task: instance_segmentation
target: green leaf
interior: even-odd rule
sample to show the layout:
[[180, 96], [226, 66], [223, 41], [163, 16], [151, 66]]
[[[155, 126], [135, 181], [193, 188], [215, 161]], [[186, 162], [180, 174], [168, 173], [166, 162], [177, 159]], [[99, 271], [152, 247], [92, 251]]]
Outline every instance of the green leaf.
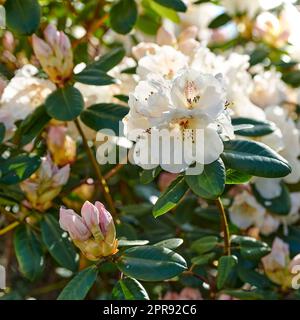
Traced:
[[264, 61], [268, 56], [270, 52], [269, 51], [267, 48], [261, 47], [263, 48], [258, 48], [256, 49], [251, 53], [249, 62], [251, 66], [253, 66]]
[[230, 16], [226, 13], [222, 13], [222, 14], [218, 16], [209, 23], [208, 27], [212, 29], [215, 29], [220, 27], [226, 24], [232, 20], [231, 16]]
[[300, 71], [298, 70], [294, 71], [290, 71], [287, 73], [282, 75], [282, 80], [293, 87], [299, 87], [300, 85]]
[[237, 118], [233, 118], [231, 123], [235, 126], [244, 125], [250, 125], [253, 127], [247, 129], [235, 130], [235, 134], [242, 136], [253, 137], [258, 137], [270, 134], [271, 133], [276, 129], [276, 127], [272, 122], [266, 121], [261, 121], [253, 119], [241, 117]]
[[241, 172], [233, 169], [230, 169], [226, 170], [226, 184], [243, 184], [249, 182], [249, 181], [252, 177], [252, 176]]
[[183, 176], [178, 176], [158, 199], [153, 208], [153, 213], [154, 217], [157, 217], [162, 215], [166, 213], [176, 206], [180, 200], [184, 196], [188, 189], [188, 185], [187, 185]]
[[131, 246], [143, 246], [148, 244], [150, 242], [147, 240], [124, 240], [122, 239], [118, 241], [118, 247]]
[[280, 215], [287, 215], [290, 213], [291, 207], [291, 200], [290, 193], [286, 185], [282, 182], [281, 183], [281, 194], [277, 197], [270, 199], [266, 199], [262, 197], [262, 196], [255, 187], [255, 185], [252, 185], [252, 189], [255, 197], [257, 201], [269, 211], [275, 214]]
[[2, 123], [0, 123], [0, 143], [2, 143], [5, 137], [5, 133], [6, 129], [4, 124]]
[[193, 192], [197, 195], [204, 198], [209, 199], [215, 199], [219, 197], [223, 193], [225, 186], [225, 168], [222, 160], [219, 159], [214, 162], [210, 164], [204, 166], [203, 172], [199, 175], [186, 175], [185, 180]]
[[96, 266], [91, 266], [78, 273], [67, 285], [60, 294], [57, 299], [58, 300], [82, 300], [84, 299], [95, 282], [97, 278], [98, 272], [98, 270]]
[[119, 47], [117, 48], [112, 50], [102, 56], [96, 61], [88, 65], [85, 70], [88, 69], [96, 69], [100, 70], [104, 72], [107, 72], [113, 68], [120, 63], [123, 59], [125, 55], [125, 51], [123, 47]]
[[269, 288], [272, 286], [272, 282], [265, 276], [253, 270], [247, 269], [240, 266], [238, 266], [238, 275], [241, 280], [245, 283], [248, 283], [258, 288]]
[[114, 78], [113, 78], [103, 71], [98, 69], [87, 68], [82, 71], [74, 76], [75, 81], [89, 85], [93, 85], [102, 86], [109, 85], [115, 83], [115, 82]]
[[231, 241], [232, 244], [236, 244], [240, 246], [241, 253], [242, 257], [248, 260], [252, 260], [256, 261], [261, 259], [264, 256], [270, 253], [271, 249], [270, 248], [266, 243], [247, 236], [232, 236]]
[[103, 129], [109, 129], [114, 130], [115, 134], [120, 135], [119, 128], [119, 124], [122, 120], [127, 114], [129, 110], [127, 107], [120, 105], [112, 103], [101, 103], [93, 105], [86, 109], [81, 113], [81, 121], [89, 127], [96, 131]]
[[228, 289], [227, 290], [223, 290], [222, 293], [236, 298], [242, 300], [277, 300], [278, 298], [278, 293], [268, 291], [264, 291], [259, 289], [248, 291], [244, 290]]
[[191, 259], [192, 264], [199, 266], [206, 265], [210, 263], [216, 256], [216, 253], [214, 252], [210, 252], [212, 253], [207, 253], [200, 256], [195, 257]]
[[14, 246], [15, 252], [21, 273], [28, 279], [31, 281], [34, 281], [40, 278], [43, 272], [45, 266], [44, 255], [42, 247], [40, 242], [35, 234], [25, 225], [20, 225], [16, 230], [14, 234]]
[[207, 236], [202, 238], [201, 238], [193, 242], [191, 246], [191, 249], [195, 251], [199, 254], [207, 253], [208, 252], [214, 249], [218, 243], [218, 237], [214, 236]]
[[219, 260], [218, 268], [217, 283], [217, 288], [219, 289], [223, 288], [229, 278], [230, 274], [233, 270], [237, 264], [237, 259], [235, 256], [231, 255], [229, 256], [222, 256]]
[[34, 33], [38, 28], [40, 23], [41, 11], [39, 4], [37, 0], [8, 0], [5, 2], [6, 18], [7, 26], [12, 30], [20, 35], [30, 35]]
[[136, 279], [128, 278], [124, 278], [126, 279], [119, 280], [115, 286], [114, 287], [112, 293], [112, 298], [116, 300], [150, 300], [150, 299], [144, 287]]
[[42, 237], [43, 241], [47, 248], [50, 254], [57, 263], [61, 266], [65, 268], [74, 272], [78, 271], [78, 263], [77, 254], [75, 248], [71, 242], [69, 241], [67, 237], [63, 236], [64, 232], [60, 227], [56, 219], [50, 214], [45, 214], [41, 222], [41, 229]]
[[144, 246], [142, 247], [134, 247], [126, 250], [122, 256], [118, 259], [117, 264], [118, 268], [126, 275], [143, 281], [160, 281], [170, 279], [182, 273], [187, 267], [186, 261], [178, 254], [169, 249], [156, 246]]
[[35, 156], [31, 156], [27, 154], [22, 154], [6, 159], [0, 159], [0, 183], [11, 185], [9, 184], [16, 184], [28, 178], [40, 167], [41, 161], [39, 157]]
[[182, 12], [186, 12], [187, 8], [187, 7], [183, 1], [179, 0], [152, 0], [155, 2], [165, 7], [172, 9], [176, 11]]
[[225, 164], [226, 168], [231, 168], [250, 175], [263, 177], [274, 178], [283, 177], [287, 175], [292, 171], [287, 161], [269, 147], [261, 143], [243, 140], [224, 141], [224, 151], [221, 156]]
[[171, 238], [173, 239], [169, 239], [161, 241], [153, 245], [156, 246], [167, 248], [172, 250], [177, 248], [183, 244], [183, 239], [179, 238]]
[[160, 166], [157, 167], [151, 170], [142, 170], [140, 174], [140, 179], [143, 184], [147, 184], [151, 182], [158, 176], [161, 171], [162, 170]]
[[115, 3], [112, 7], [110, 11], [110, 24], [112, 29], [118, 33], [122, 34], [126, 34], [130, 32], [133, 28], [136, 22], [138, 15], [137, 6], [134, 0], [119, 0], [119, 1]]
[[84, 107], [84, 101], [82, 96], [79, 90], [71, 86], [65, 86], [67, 87], [61, 88], [50, 94], [47, 98], [45, 103], [47, 112], [51, 117], [57, 120], [64, 121], [71, 121], [75, 119], [79, 116], [82, 111]]
[[158, 15], [164, 18], [166, 18], [170, 20], [175, 23], [179, 23], [180, 21], [179, 14], [178, 16], [177, 12], [169, 8], [163, 6], [153, 1], [150, 1], [150, 5], [151, 9], [155, 11]]
[[16, 142], [17, 143], [23, 146], [29, 143], [41, 133], [44, 128], [48, 123], [51, 119], [47, 113], [44, 105], [42, 105], [37, 108], [28, 117], [23, 120], [18, 129], [16, 133], [14, 138]]

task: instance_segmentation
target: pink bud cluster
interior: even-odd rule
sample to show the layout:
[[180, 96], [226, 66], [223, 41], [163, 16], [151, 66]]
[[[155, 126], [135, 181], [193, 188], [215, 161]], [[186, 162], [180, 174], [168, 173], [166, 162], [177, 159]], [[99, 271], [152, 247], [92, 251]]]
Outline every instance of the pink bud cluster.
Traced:
[[77, 214], [74, 210], [61, 208], [60, 211], [60, 225], [62, 229], [68, 232], [74, 243], [89, 260], [95, 261], [100, 259], [100, 258], [115, 254], [117, 251], [118, 242], [116, 239], [116, 232], [114, 222], [111, 214], [107, 211], [102, 203], [98, 201], [94, 205], [87, 200], [82, 207], [81, 212], [81, 216]]

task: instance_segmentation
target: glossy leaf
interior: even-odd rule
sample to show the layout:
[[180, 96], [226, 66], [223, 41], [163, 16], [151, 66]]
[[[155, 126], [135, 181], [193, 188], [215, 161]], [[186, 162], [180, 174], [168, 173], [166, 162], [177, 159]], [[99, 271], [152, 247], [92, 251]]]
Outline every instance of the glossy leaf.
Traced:
[[179, 0], [151, 0], [165, 7], [170, 8], [176, 11], [181, 12], [185, 12], [187, 10], [187, 6], [186, 5], [183, 1]]
[[225, 164], [226, 168], [231, 168], [250, 175], [272, 178], [283, 177], [287, 175], [292, 171], [287, 161], [269, 147], [261, 143], [251, 141], [239, 140], [233, 140], [231, 141], [225, 141], [224, 144], [225, 149], [221, 156]]
[[13, 31], [21, 35], [30, 35], [34, 33], [38, 29], [40, 22], [41, 10], [39, 4], [37, 0], [7, 0], [5, 3], [6, 14], [6, 18], [7, 26]]
[[231, 21], [232, 18], [226, 13], [222, 13], [222, 14], [218, 16], [209, 23], [208, 27], [212, 29], [215, 29], [220, 27], [226, 24]]
[[98, 272], [98, 270], [96, 266], [91, 266], [78, 273], [67, 285], [60, 294], [57, 299], [58, 300], [82, 300], [84, 299], [95, 282], [97, 278]]
[[186, 175], [185, 180], [193, 192], [197, 195], [204, 198], [209, 199], [215, 199], [219, 197], [223, 193], [225, 186], [225, 168], [222, 160], [219, 159], [214, 162], [210, 164], [204, 166], [203, 172], [199, 175]]
[[231, 255], [229, 256], [223, 256], [219, 259], [218, 270], [217, 281], [217, 285], [218, 289], [219, 289], [223, 288], [229, 278], [230, 274], [237, 264], [237, 259], [235, 256]]
[[104, 86], [109, 85], [115, 83], [115, 79], [110, 76], [103, 71], [101, 70], [91, 68], [87, 68], [82, 71], [74, 76], [75, 81], [83, 83], [89, 85]]
[[187, 267], [186, 261], [178, 254], [169, 249], [156, 246], [144, 246], [142, 247], [134, 247], [126, 250], [118, 260], [117, 263], [118, 268], [126, 275], [133, 278], [144, 281], [160, 281], [170, 279], [182, 273]]
[[119, 280], [113, 289], [112, 294], [112, 298], [116, 300], [150, 300], [150, 299], [144, 287], [136, 279], [130, 278], [124, 278], [126, 279]]
[[35, 156], [31, 156], [27, 154], [19, 154], [21, 155], [14, 156], [7, 159], [0, 159], [0, 183], [7, 184], [9, 185], [18, 183], [28, 178], [40, 167], [41, 161], [39, 157]]
[[176, 206], [183, 196], [184, 196], [188, 189], [188, 185], [187, 185], [183, 176], [179, 176], [176, 180], [171, 183], [171, 184], [166, 190], [159, 198], [155, 204], [153, 208], [153, 213], [154, 217], [157, 217], [162, 215], [166, 213]]
[[191, 249], [195, 251], [199, 254], [207, 253], [208, 252], [214, 249], [218, 243], [218, 237], [214, 236], [208, 236], [199, 239], [193, 242], [191, 246]]
[[270, 134], [271, 133], [276, 129], [276, 127], [273, 123], [266, 121], [261, 121], [249, 118], [238, 117], [240, 118], [233, 118], [231, 123], [235, 126], [244, 125], [249, 125], [253, 127], [239, 130], [235, 130], [236, 135], [252, 137], [258, 137]]
[[57, 120], [64, 121], [71, 121], [75, 119], [79, 116], [82, 111], [84, 107], [84, 101], [82, 96], [79, 90], [71, 86], [67, 86], [57, 90], [48, 96], [45, 103], [47, 112], [51, 117]]
[[21, 273], [28, 279], [31, 281], [34, 281], [40, 278], [43, 272], [45, 266], [44, 255], [42, 247], [40, 242], [36, 235], [25, 225], [20, 225], [16, 230], [14, 234], [14, 246], [17, 259]]
[[81, 121], [89, 127], [96, 131], [103, 129], [110, 129], [114, 131], [118, 135], [120, 134], [119, 129], [119, 125], [123, 118], [128, 113], [129, 109], [126, 107], [121, 105], [110, 103], [102, 103], [100, 104], [96, 104], [91, 106], [83, 111], [81, 115]]
[[137, 6], [134, 0], [118, 0], [112, 7], [110, 11], [110, 24], [112, 29], [118, 33], [122, 34], [126, 34], [130, 32], [133, 28], [136, 22], [138, 14], [137, 7]]
[[46, 214], [41, 221], [41, 229], [42, 237], [43, 241], [47, 248], [50, 254], [57, 263], [61, 266], [71, 271], [76, 272], [78, 268], [78, 262], [77, 253], [72, 243], [64, 236], [65, 232], [60, 228], [59, 224], [53, 215], [49, 214]]

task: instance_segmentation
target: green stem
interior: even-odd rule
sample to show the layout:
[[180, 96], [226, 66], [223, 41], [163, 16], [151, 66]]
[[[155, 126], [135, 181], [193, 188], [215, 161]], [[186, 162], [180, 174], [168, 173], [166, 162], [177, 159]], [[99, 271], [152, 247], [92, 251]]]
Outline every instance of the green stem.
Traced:
[[225, 255], [231, 255], [230, 239], [230, 235], [227, 218], [223, 205], [220, 198], [217, 198], [215, 202], [217, 207], [218, 207], [221, 217], [221, 220], [222, 230], [224, 234], [224, 251]]
[[79, 133], [80, 133], [87, 155], [93, 167], [98, 181], [99, 181], [103, 191], [105, 199], [113, 216], [116, 216], [116, 210], [110, 192], [108, 185], [105, 179], [102, 174], [100, 167], [90, 147], [89, 147], [87, 139], [79, 122], [78, 119], [74, 120], [74, 121]]

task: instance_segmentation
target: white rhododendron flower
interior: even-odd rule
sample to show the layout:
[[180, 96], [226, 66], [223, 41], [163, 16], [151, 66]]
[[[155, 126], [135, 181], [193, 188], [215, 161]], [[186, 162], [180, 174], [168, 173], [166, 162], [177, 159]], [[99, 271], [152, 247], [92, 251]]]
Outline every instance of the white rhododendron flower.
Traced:
[[250, 95], [251, 101], [256, 105], [262, 108], [267, 108], [265, 107], [279, 105], [284, 101], [285, 97], [285, 86], [281, 80], [281, 75], [273, 69], [272, 70], [261, 72], [254, 76], [253, 81], [253, 86]]
[[237, 226], [242, 229], [246, 229], [252, 226], [260, 227], [263, 224], [266, 211], [266, 209], [260, 205], [254, 197], [248, 191], [244, 191], [234, 197], [233, 203], [229, 209], [229, 216], [232, 222]]
[[[288, 117], [287, 111], [278, 106], [265, 108], [266, 115], [268, 120], [276, 124], [278, 129], [270, 134], [260, 138], [261, 141], [272, 148], [285, 158], [288, 161], [292, 168], [292, 172], [290, 174], [283, 178], [283, 181], [292, 184], [299, 182], [300, 178], [300, 162], [299, 158], [300, 154], [300, 133], [292, 119]], [[260, 194], [267, 199], [271, 199], [277, 197], [281, 194], [281, 183], [282, 179], [255, 178], [255, 185]]]
[[21, 69], [20, 69], [7, 85], [4, 90], [0, 102], [0, 122], [4, 123], [7, 130], [10, 131], [14, 128], [14, 124], [16, 121], [25, 119], [29, 114], [35, 110], [35, 108], [43, 104], [48, 95], [55, 90], [55, 85], [48, 80], [38, 78], [35, 74], [39, 71], [34, 66], [30, 65], [26, 65]]
[[[160, 76], [149, 75], [147, 80], [140, 82], [133, 93], [129, 97], [129, 101], [130, 111], [123, 121], [125, 126], [125, 132], [127, 136], [135, 129], [141, 129], [151, 137], [151, 130], [155, 128], [160, 129], [166, 129], [170, 132], [180, 134], [182, 139], [191, 144], [193, 152], [202, 147], [203, 151], [196, 160], [201, 164], [208, 164], [218, 159], [223, 150], [223, 144], [220, 134], [224, 133], [226, 127], [226, 135], [233, 136], [233, 131], [230, 123], [230, 119], [225, 115], [226, 96], [221, 77], [207, 74], [202, 74], [193, 69], [186, 69], [181, 72], [172, 80], [166, 80]], [[187, 159], [179, 166], [175, 165], [166, 166], [162, 163], [157, 163], [154, 167], [160, 164], [168, 171], [173, 172], [179, 172], [187, 168], [190, 164], [194, 162], [193, 159]], [[199, 145], [195, 136], [196, 129], [201, 129], [204, 136], [204, 145]]]
[[188, 63], [188, 58], [183, 54], [179, 51], [170, 46], [162, 46], [158, 52], [154, 54], [149, 54], [143, 57], [139, 60], [137, 69], [137, 73], [142, 79], [146, 78], [148, 74], [153, 73], [159, 74], [167, 79], [171, 79], [183, 68], [187, 67]]
[[262, 5], [261, 0], [250, 0], [252, 1], [244, 0], [222, 0], [221, 3], [230, 15], [234, 15], [245, 14], [251, 18], [252, 18], [262, 9]]

